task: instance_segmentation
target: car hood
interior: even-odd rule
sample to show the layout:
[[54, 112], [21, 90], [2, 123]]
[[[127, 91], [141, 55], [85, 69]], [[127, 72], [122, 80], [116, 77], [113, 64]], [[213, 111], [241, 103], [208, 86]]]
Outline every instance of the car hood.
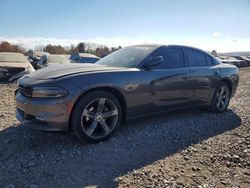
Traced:
[[54, 79], [70, 75], [81, 73], [85, 73], [102, 72], [111, 71], [126, 70], [126, 68], [116, 67], [110, 67], [101, 65], [93, 64], [75, 64], [71, 63], [73, 64], [67, 64], [53, 65], [49, 65], [49, 66], [38, 70], [28, 75], [28, 77], [35, 79]]

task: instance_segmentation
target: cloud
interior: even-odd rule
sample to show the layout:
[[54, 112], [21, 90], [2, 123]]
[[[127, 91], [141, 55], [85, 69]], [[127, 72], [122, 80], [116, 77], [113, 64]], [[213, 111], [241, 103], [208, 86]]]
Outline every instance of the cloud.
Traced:
[[34, 49], [39, 46], [45, 46], [48, 44], [66, 46], [70, 46], [71, 44], [76, 45], [80, 42], [82, 42], [82, 40], [74, 39], [61, 39], [49, 37], [48, 38], [44, 37], [10, 37], [12, 38], [6, 37], [0, 37], [0, 41], [7, 41], [13, 44], [16, 44], [21, 46], [26, 49]]
[[214, 32], [213, 35], [213, 36], [217, 38], [223, 35], [221, 34], [223, 33], [218, 32]]
[[[138, 36], [133, 38], [129, 37], [106, 37], [98, 36], [93, 38], [85, 39], [60, 39], [51, 37], [45, 38], [47, 37], [1, 37], [0, 35], [0, 42], [3, 41], [7, 41], [11, 43], [12, 44], [20, 45], [22, 47], [26, 49], [34, 49], [39, 46], [46, 46], [47, 44], [56, 45], [60, 45], [64, 47], [74, 45], [74, 46], [81, 42], [97, 44], [101, 45], [105, 45], [109, 47], [127, 46], [131, 45], [140, 44], [150, 43], [154, 43], [157, 41], [155, 40], [151, 40], [149, 41], [150, 36], [142, 35], [143, 36]], [[160, 41], [157, 42], [160, 43]]]
[[196, 37], [180, 38], [176, 36], [159, 36], [156, 38], [152, 36], [148, 35], [141, 35], [139, 36], [130, 37], [124, 36], [119, 36], [109, 37], [97, 36], [92, 38], [84, 39], [73, 39], [68, 38], [62, 39], [50, 37], [0, 37], [0, 41], [7, 41], [14, 44], [20, 45], [26, 49], [36, 49], [36, 47], [40, 47], [39, 49], [44, 46], [48, 44], [56, 45], [60, 45], [64, 47], [70, 47], [72, 43], [75, 47], [79, 42], [91, 43], [93, 48], [97, 47], [96, 43], [100, 45], [100, 44], [105, 45], [109, 47], [116, 47], [121, 46], [123, 47], [131, 45], [140, 44], [171, 44], [184, 45], [191, 46], [203, 49], [203, 50], [210, 51], [214, 49], [219, 52], [245, 51], [250, 51], [249, 42], [250, 38], [242, 40], [240, 38], [234, 43], [235, 38], [223, 38], [219, 41], [217, 40], [215, 41], [210, 38], [204, 38], [206, 37], [200, 38]]
[[159, 41], [150, 39], [151, 37], [147, 35], [140, 35], [142, 36], [128, 37], [119, 37], [121, 36], [113, 37], [105, 37], [99, 36], [85, 40], [87, 42], [99, 44], [104, 44], [110, 47], [113, 46], [126, 46], [138, 44], [153, 43], [159, 43], [157, 42]]

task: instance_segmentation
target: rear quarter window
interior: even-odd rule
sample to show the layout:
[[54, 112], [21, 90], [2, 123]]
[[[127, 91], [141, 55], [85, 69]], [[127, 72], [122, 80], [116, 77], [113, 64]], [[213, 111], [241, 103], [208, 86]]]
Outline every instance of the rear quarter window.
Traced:
[[213, 61], [211, 57], [207, 55], [206, 57], [207, 65], [212, 65], [213, 63]]

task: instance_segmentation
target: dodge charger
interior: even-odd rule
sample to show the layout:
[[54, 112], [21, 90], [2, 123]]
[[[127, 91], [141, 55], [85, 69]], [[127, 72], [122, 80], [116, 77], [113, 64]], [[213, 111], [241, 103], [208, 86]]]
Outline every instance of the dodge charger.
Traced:
[[20, 79], [18, 84], [18, 88], [15, 94], [16, 104], [16, 116], [23, 126], [46, 131], [72, 131], [81, 141], [95, 142], [99, 142], [104, 140], [113, 135], [118, 128], [125, 122], [144, 116], [163, 112], [171, 110], [201, 106], [205, 106], [215, 113], [221, 113], [225, 111], [236, 91], [239, 79], [238, 74], [238, 68], [233, 65], [222, 63], [205, 51], [191, 47], [175, 45], [137, 45], [123, 48], [107, 56], [100, 60], [95, 64], [66, 64], [58, 66], [51, 66], [47, 67], [25, 76]]

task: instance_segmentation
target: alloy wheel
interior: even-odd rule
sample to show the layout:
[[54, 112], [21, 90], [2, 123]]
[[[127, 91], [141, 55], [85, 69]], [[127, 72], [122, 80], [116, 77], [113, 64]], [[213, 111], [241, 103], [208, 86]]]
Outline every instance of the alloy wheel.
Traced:
[[221, 111], [227, 108], [227, 107], [229, 103], [230, 98], [230, 94], [229, 89], [225, 86], [221, 86], [218, 90], [216, 94], [215, 102], [217, 109]]
[[81, 125], [82, 129], [85, 133], [87, 135], [92, 138], [96, 138], [95, 139], [104, 137], [110, 133], [115, 127], [117, 123], [118, 119], [118, 110], [115, 104], [110, 99], [104, 98], [99, 98], [89, 102], [84, 109], [81, 116]]

